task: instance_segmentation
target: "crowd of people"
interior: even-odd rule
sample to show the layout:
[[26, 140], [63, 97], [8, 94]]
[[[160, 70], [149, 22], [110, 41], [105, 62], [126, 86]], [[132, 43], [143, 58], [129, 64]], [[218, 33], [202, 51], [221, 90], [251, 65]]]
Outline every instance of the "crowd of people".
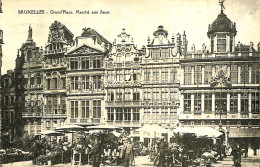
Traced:
[[135, 156], [148, 156], [150, 160], [155, 166], [162, 167], [172, 167], [178, 165], [183, 167], [187, 167], [189, 165], [198, 165], [202, 163], [205, 165], [215, 161], [220, 160], [220, 156], [233, 155], [234, 165], [237, 167], [241, 167], [241, 159], [242, 151], [238, 144], [226, 148], [219, 142], [215, 143], [209, 138], [199, 138], [194, 135], [186, 134], [178, 136], [174, 136], [168, 141], [164, 138], [154, 138], [145, 143], [131, 137], [126, 133], [122, 132], [120, 136], [113, 135], [112, 131], [103, 131], [100, 133], [90, 133], [80, 132], [74, 136], [74, 141], [65, 136], [59, 137], [51, 137], [33, 138], [30, 144], [30, 151], [34, 157], [33, 158], [33, 163], [41, 165], [50, 161], [55, 164], [61, 163], [90, 164], [94, 167], [98, 167], [102, 164], [112, 165], [117, 166], [122, 165], [126, 167], [135, 165]]

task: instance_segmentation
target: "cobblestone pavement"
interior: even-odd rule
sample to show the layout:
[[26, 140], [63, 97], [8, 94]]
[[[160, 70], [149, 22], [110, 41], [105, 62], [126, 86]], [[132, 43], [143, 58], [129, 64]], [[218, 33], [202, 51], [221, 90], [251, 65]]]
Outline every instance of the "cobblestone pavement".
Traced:
[[[242, 158], [242, 167], [260, 167], [260, 157], [250, 157], [248, 158]], [[148, 159], [148, 156], [144, 156], [140, 157], [137, 157], [135, 160], [136, 167], [153, 167], [153, 163]], [[34, 165], [33, 166], [32, 161], [26, 161], [22, 162], [18, 162], [6, 164], [3, 164], [3, 167], [41, 167], [38, 165]], [[226, 157], [228, 158], [224, 158], [224, 160], [213, 164], [213, 167], [231, 167], [233, 166], [233, 162], [232, 157]], [[74, 166], [70, 164], [58, 164], [56, 165], [52, 165], [55, 167], [65, 167]], [[81, 165], [81, 167], [91, 167], [91, 165]], [[113, 166], [109, 166], [105, 165], [104, 167], [111, 167]], [[77, 165], [73, 165], [75, 166], [77, 166]], [[45, 166], [47, 166], [46, 164]]]

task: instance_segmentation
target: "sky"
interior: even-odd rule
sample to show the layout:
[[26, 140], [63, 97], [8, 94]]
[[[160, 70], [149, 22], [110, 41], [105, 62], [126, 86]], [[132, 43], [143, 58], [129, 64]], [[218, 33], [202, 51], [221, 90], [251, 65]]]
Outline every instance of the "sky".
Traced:
[[[28, 28], [30, 24], [33, 30], [33, 39], [37, 46], [45, 46], [48, 38], [49, 26], [56, 20], [64, 24], [75, 36], [80, 36], [84, 27], [89, 27], [94, 29], [112, 43], [117, 36], [122, 32], [122, 28], [125, 28], [127, 33], [130, 34], [139, 49], [144, 45], [147, 45], [147, 40], [148, 36], [153, 37], [153, 33], [159, 25], [163, 25], [169, 34], [168, 38], [170, 39], [173, 33], [175, 37], [177, 33], [183, 34], [185, 30], [188, 41], [188, 51], [194, 43], [197, 49], [201, 49], [204, 42], [208, 47], [209, 41], [207, 35], [208, 25], [212, 23], [220, 12], [219, 0], [2, 0], [2, 6], [3, 12], [0, 16], [0, 27], [4, 32], [3, 59], [2, 74], [5, 74], [7, 70], [15, 68], [15, 60], [18, 50], [26, 40], [28, 36]], [[241, 43], [249, 45], [251, 41], [254, 43], [255, 49], [260, 41], [260, 0], [225, 0], [224, 4], [225, 8], [224, 12], [232, 22], [236, 22], [237, 31], [236, 42], [240, 41]], [[75, 14], [75, 10], [103, 11], [109, 11], [109, 14]], [[18, 14], [18, 10], [44, 10], [45, 14]], [[58, 11], [63, 10], [72, 11], [74, 14], [50, 14], [51, 10]]]

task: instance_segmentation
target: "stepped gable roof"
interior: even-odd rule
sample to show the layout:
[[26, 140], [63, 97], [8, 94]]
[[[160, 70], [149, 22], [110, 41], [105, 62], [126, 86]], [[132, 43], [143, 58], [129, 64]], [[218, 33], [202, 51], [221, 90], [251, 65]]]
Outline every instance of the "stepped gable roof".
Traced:
[[231, 21], [223, 12], [222, 10], [221, 12], [218, 16], [216, 20], [210, 25], [209, 26], [208, 31], [208, 35], [212, 34], [216, 32], [228, 32], [235, 33], [235, 35], [237, 31], [236, 30], [236, 24], [232, 22]]

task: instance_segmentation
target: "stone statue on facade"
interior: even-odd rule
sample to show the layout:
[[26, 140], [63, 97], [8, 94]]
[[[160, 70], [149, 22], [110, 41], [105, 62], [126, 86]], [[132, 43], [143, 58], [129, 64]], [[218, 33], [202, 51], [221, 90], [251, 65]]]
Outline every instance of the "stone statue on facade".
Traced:
[[31, 26], [29, 26], [28, 35], [28, 40], [32, 40], [32, 30]]
[[249, 51], [252, 52], [254, 51], [254, 46], [253, 42], [250, 42], [250, 47]]
[[206, 46], [205, 43], [203, 43], [202, 48], [203, 52], [207, 51], [206, 50]]
[[195, 52], [196, 48], [195, 50], [195, 45], [193, 44], [191, 48], [192, 52]]

